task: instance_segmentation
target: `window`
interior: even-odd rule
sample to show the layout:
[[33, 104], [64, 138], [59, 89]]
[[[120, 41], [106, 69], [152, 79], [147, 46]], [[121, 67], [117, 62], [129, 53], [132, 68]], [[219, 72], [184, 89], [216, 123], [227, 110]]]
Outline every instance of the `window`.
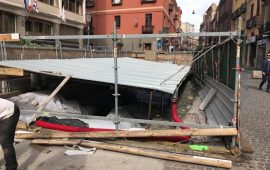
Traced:
[[33, 32], [33, 22], [31, 20], [27, 20], [25, 23], [25, 31], [28, 32]]
[[25, 29], [29, 36], [30, 35], [52, 35], [52, 24], [48, 22], [45, 21], [32, 18], [28, 18], [25, 23]]
[[120, 16], [115, 16], [115, 20], [114, 20], [116, 23], [116, 27], [119, 28], [120, 28], [121, 23], [120, 22]]
[[146, 14], [146, 18], [145, 23], [146, 26], [152, 26], [152, 14]]
[[145, 43], [144, 45], [144, 49], [147, 50], [151, 50], [152, 48], [152, 44], [150, 43]]
[[52, 26], [47, 24], [44, 24], [44, 33], [48, 35], [51, 35], [51, 30]]
[[122, 4], [122, 0], [112, 0], [112, 5], [121, 5]]
[[155, 3], [157, 1], [155, 0], [141, 0], [141, 3]]
[[251, 6], [250, 18], [252, 18], [253, 17], [254, 5], [253, 3]]
[[53, 6], [54, 6], [54, 0], [41, 0], [39, 1]]
[[34, 25], [34, 31], [37, 33], [43, 33], [43, 23], [37, 22], [35, 22]]
[[0, 11], [0, 33], [14, 33], [15, 31], [15, 16], [12, 14]]
[[79, 14], [82, 14], [82, 0], [62, 0], [62, 5], [65, 9], [65, 10]]

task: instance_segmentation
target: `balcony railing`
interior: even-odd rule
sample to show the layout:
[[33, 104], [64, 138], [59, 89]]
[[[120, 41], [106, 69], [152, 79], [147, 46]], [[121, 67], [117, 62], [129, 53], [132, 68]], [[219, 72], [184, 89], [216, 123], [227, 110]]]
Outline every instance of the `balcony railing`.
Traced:
[[246, 27], [247, 29], [251, 29], [253, 27], [260, 27], [261, 23], [261, 19], [260, 16], [255, 16], [246, 21]]
[[144, 3], [156, 3], [156, 0], [141, 0], [142, 5]]
[[94, 0], [86, 0], [86, 7], [94, 7], [95, 5]]
[[232, 13], [232, 18], [233, 20], [237, 18], [242, 14], [246, 12], [247, 8], [247, 4], [245, 3], [243, 4], [236, 10]]
[[154, 26], [142, 26], [142, 34], [153, 34]]

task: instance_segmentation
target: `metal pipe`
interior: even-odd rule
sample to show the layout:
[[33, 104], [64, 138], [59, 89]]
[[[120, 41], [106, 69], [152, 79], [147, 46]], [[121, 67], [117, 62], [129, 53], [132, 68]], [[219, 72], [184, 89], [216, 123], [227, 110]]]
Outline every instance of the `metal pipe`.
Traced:
[[115, 123], [114, 121], [115, 125], [115, 129], [117, 132], [119, 128], [119, 124], [120, 122], [119, 123], [118, 107], [118, 95], [119, 97], [118, 90], [118, 68], [117, 57], [117, 53], [118, 51], [116, 42], [117, 40], [116, 23], [115, 21], [114, 23], [114, 30], [113, 37], [114, 59], [114, 70], [115, 86], [115, 94], [114, 92], [115, 100]]
[[[241, 74], [241, 70], [242, 70], [240, 66], [240, 57], [241, 47], [240, 49], [241, 41], [241, 29], [242, 19], [243, 18], [239, 17], [238, 24], [238, 28], [237, 33], [238, 37], [237, 42], [237, 50], [236, 59], [235, 76], [235, 85], [234, 102], [234, 113], [232, 121], [232, 125], [233, 127], [238, 129], [238, 136], [240, 139], [240, 126], [239, 128], [240, 120], [240, 92]], [[236, 145], [236, 137], [233, 137], [232, 144], [231, 142], [231, 147], [235, 147]], [[239, 142], [238, 145], [240, 144]]]
[[[187, 37], [195, 37], [208, 36], [212, 37], [217, 36], [215, 37], [221, 36], [225, 37], [232, 36], [237, 36], [237, 32], [195, 32], [191, 33], [183, 33], [163, 34], [124, 34], [118, 35], [118, 38], [126, 39], [133, 38], [160, 38]], [[22, 36], [19, 38], [31, 40], [44, 39], [57, 39], [61, 40], [80, 39], [111, 39], [114, 37], [111, 35], [61, 35], [57, 36]]]

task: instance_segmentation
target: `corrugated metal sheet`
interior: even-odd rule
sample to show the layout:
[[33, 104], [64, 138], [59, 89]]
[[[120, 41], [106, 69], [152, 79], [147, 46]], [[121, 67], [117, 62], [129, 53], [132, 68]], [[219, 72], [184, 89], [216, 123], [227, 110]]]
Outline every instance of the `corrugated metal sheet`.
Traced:
[[201, 84], [202, 88], [199, 92], [200, 97], [203, 99], [206, 97], [211, 88], [217, 89], [217, 92], [215, 96], [205, 110], [205, 111], [207, 118], [207, 123], [211, 125], [219, 125], [228, 126], [232, 121], [234, 109], [234, 105], [233, 101], [234, 97], [234, 91], [222, 84], [216, 81], [212, 78], [206, 75], [205, 84]]
[[[119, 76], [119, 85], [122, 85], [156, 90], [172, 94], [180, 83], [182, 82], [190, 70], [190, 66], [186, 66], [183, 70], [184, 65], [179, 65], [164, 63], [160, 63], [136, 59], [128, 58], [118, 58]], [[44, 73], [44, 71], [53, 72], [60, 72], [63, 76], [71, 74], [73, 78], [92, 81], [107, 83], [114, 83], [114, 62], [113, 58], [92, 58], [90, 59], [67, 59], [59, 60], [53, 59], [35, 60], [31, 60], [1, 61], [0, 64], [2, 66], [18, 68], [37, 73]], [[165, 83], [161, 84], [165, 79], [168, 79]], [[169, 79], [168, 78], [171, 76], [173, 76]], [[181, 68], [182, 70], [178, 72]]]

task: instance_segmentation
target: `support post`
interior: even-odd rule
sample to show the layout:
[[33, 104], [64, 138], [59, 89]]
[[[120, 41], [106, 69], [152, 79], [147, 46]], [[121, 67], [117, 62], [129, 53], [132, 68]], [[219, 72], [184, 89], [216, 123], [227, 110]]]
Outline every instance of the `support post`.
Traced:
[[[234, 113], [232, 121], [232, 126], [238, 130], [238, 140], [240, 141], [240, 96], [241, 70], [242, 70], [240, 66], [240, 54], [241, 50], [240, 46], [241, 44], [241, 27], [242, 19], [243, 18], [239, 17], [238, 25], [238, 29], [237, 34], [238, 32], [237, 47], [236, 61], [235, 74], [235, 88], [234, 101], [235, 99], [234, 108]], [[236, 137], [233, 137], [231, 145], [231, 147], [236, 147]], [[238, 144], [240, 148], [240, 143], [239, 141]]]
[[118, 107], [118, 95], [119, 97], [118, 90], [118, 67], [117, 58], [118, 52], [117, 45], [116, 41], [117, 41], [116, 22], [114, 22], [114, 26], [113, 41], [113, 47], [114, 63], [114, 71], [115, 85], [115, 89], [114, 87], [115, 91], [114, 95], [115, 97], [115, 121], [114, 119], [115, 126], [115, 130], [117, 131], [119, 130], [119, 126], [120, 120], [119, 122]]
[[[71, 75], [67, 75], [65, 78], [58, 86], [51, 94], [51, 95], [46, 98], [42, 103], [43, 104], [39, 106], [38, 110], [39, 112], [43, 110], [44, 108], [49, 102], [61, 89], [71, 77]], [[28, 125], [38, 116], [37, 114], [33, 114], [29, 120], [27, 121], [27, 125]]]

